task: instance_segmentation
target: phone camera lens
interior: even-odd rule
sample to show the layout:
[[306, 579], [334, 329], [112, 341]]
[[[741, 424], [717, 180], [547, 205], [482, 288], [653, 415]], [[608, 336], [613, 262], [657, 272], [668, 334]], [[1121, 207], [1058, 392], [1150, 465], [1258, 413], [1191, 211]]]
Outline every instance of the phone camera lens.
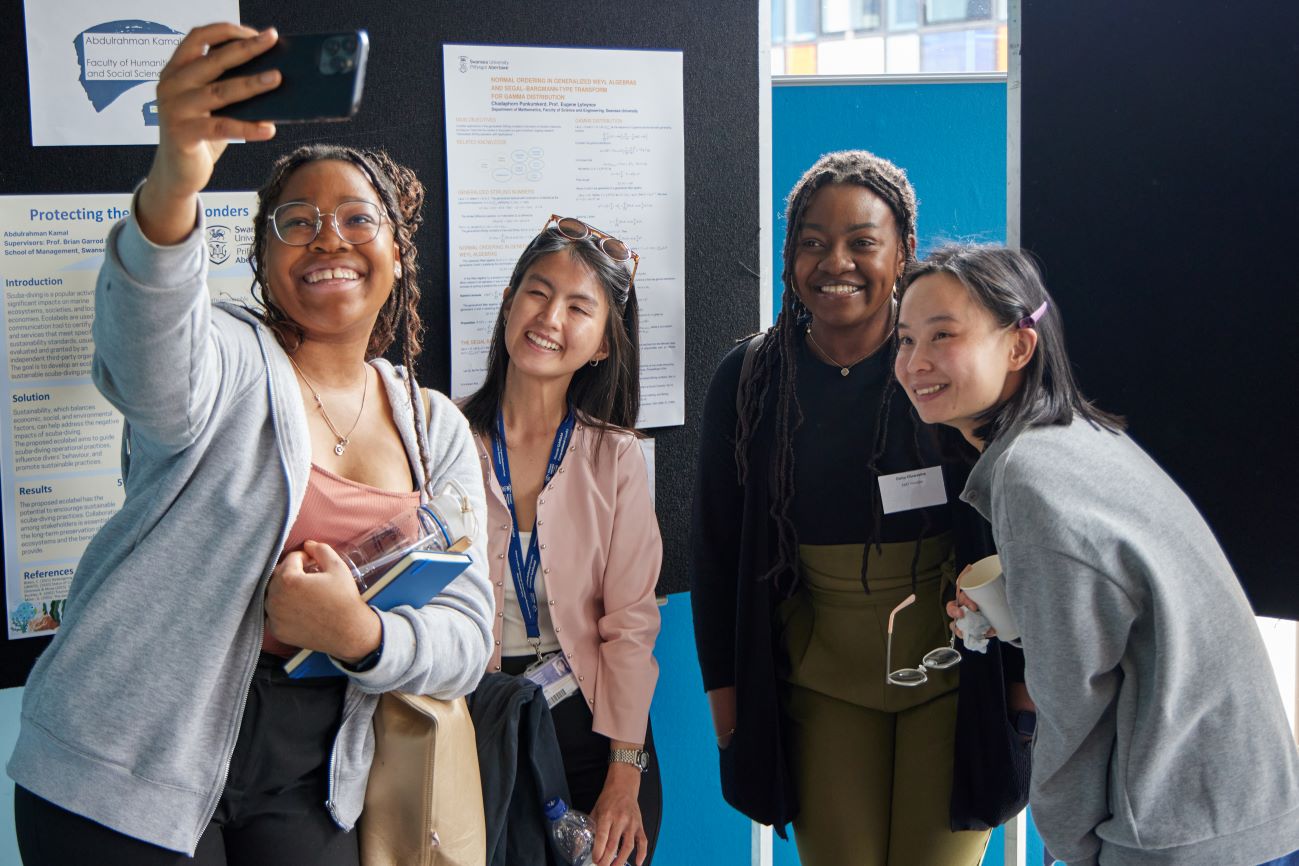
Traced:
[[336, 38], [332, 38], [325, 41], [324, 48], [327, 55], [335, 55], [339, 53], [340, 49], [340, 41]]
[[352, 54], [356, 51], [357, 45], [357, 41], [355, 36], [348, 36], [344, 41], [345, 51], [350, 54]]

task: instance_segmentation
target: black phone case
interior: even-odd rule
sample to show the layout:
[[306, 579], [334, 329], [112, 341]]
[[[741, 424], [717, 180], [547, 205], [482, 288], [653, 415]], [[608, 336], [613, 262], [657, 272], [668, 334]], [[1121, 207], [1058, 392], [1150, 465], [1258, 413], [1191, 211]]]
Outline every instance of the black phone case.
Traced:
[[217, 115], [252, 121], [298, 122], [346, 120], [356, 113], [361, 101], [368, 50], [368, 36], [365, 30], [343, 33], [281, 35], [275, 46], [264, 54], [223, 74], [221, 80], [255, 74], [272, 69], [279, 69], [283, 77], [279, 88], [212, 112]]

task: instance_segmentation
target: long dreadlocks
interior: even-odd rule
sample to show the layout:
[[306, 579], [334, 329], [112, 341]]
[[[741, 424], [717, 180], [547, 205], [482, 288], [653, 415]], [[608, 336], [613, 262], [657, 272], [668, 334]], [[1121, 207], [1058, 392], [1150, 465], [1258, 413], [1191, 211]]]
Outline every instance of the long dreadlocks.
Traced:
[[[831, 184], [852, 184], [862, 186], [882, 199], [892, 212], [907, 262], [914, 261], [917, 197], [904, 171], [885, 159], [863, 150], [828, 153], [811, 166], [794, 186], [787, 201], [782, 282], [784, 290], [780, 313], [754, 356], [751, 377], [741, 383], [735, 454], [739, 483], [746, 484], [749, 473], [749, 449], [752, 436], [761, 419], [774, 379], [776, 390], [774, 489], [769, 510], [777, 531], [777, 556], [774, 565], [760, 579], [789, 580], [789, 590], [799, 577], [798, 540], [790, 509], [794, 496], [794, 466], [793, 437], [803, 419], [795, 387], [799, 342], [810, 314], [796, 292], [794, 269], [798, 236], [805, 212], [817, 191]], [[873, 477], [879, 474], [878, 464], [888, 443], [889, 408], [897, 385], [890, 374], [881, 395], [875, 439], [870, 448], [868, 465]], [[862, 562], [861, 578], [865, 591], [869, 548], [873, 543], [879, 551], [883, 508], [877, 484], [870, 485], [870, 524]], [[914, 582], [921, 549], [920, 543], [930, 527], [928, 514], [922, 512], [923, 526], [913, 555], [911, 569]], [[913, 444], [918, 459], [920, 450], [920, 428], [912, 414]], [[897, 349], [896, 335], [890, 335], [886, 344], [890, 365]]]

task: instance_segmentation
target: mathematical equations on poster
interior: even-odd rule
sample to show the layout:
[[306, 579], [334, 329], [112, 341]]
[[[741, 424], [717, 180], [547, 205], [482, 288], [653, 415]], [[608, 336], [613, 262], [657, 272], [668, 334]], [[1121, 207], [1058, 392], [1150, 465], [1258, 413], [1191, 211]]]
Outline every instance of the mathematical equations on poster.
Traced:
[[641, 427], [668, 426], [684, 422], [684, 161], [682, 52], [463, 45], [444, 45], [443, 50], [447, 140], [453, 397], [472, 393], [484, 379], [489, 340], [514, 263], [551, 214], [577, 218], [622, 239], [641, 256], [635, 283], [640, 306]]

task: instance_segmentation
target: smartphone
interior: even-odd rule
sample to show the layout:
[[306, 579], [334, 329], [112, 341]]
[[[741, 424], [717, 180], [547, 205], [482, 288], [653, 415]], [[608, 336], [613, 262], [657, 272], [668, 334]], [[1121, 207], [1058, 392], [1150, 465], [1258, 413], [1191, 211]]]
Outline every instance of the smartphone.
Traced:
[[281, 70], [281, 84], [276, 89], [216, 110], [214, 114], [249, 121], [299, 122], [347, 120], [358, 111], [362, 95], [368, 51], [368, 36], [365, 30], [334, 33], [281, 35], [275, 45], [265, 53], [223, 74], [221, 80], [251, 75], [272, 69]]

